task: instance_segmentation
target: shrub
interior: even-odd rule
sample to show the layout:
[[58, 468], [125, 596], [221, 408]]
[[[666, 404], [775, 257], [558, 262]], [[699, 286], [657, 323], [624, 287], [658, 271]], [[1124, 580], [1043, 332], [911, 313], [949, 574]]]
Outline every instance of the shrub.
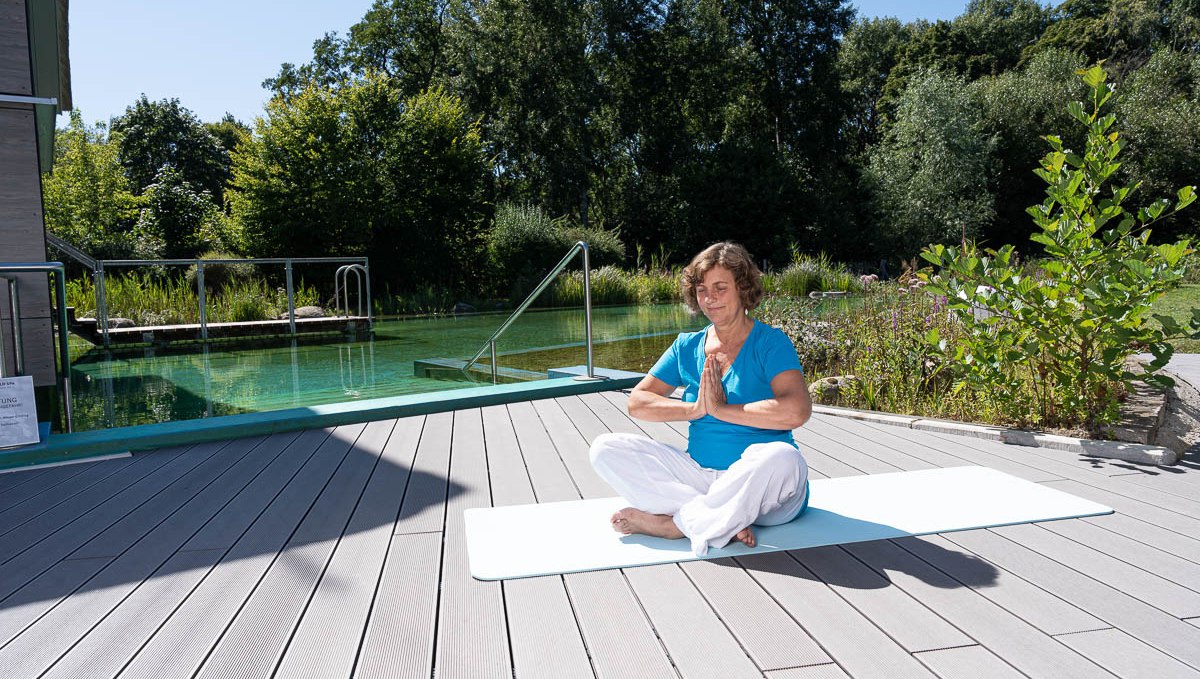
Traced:
[[[518, 296], [532, 288], [565, 254], [575, 242], [582, 240], [588, 243], [590, 262], [593, 268], [618, 264], [624, 259], [624, 246], [616, 234], [601, 228], [586, 229], [570, 225], [565, 218], [552, 219], [536, 205], [505, 203], [497, 208], [494, 226], [488, 235], [488, 256], [494, 290], [502, 294]], [[581, 258], [573, 262], [573, 267], [581, 266]]]
[[[1155, 316], [1162, 329], [1149, 322], [1150, 305], [1181, 279], [1188, 242], [1150, 246], [1150, 225], [1194, 201], [1194, 187], [1181, 188], [1173, 209], [1165, 198], [1135, 211], [1122, 205], [1138, 185], [1104, 187], [1120, 164], [1116, 160], [1123, 146], [1119, 133], [1112, 129], [1116, 117], [1101, 110], [1113, 93], [1100, 66], [1079, 72], [1090, 91], [1089, 109], [1080, 101], [1067, 107], [1072, 117], [1086, 128], [1087, 138], [1082, 156], [1065, 147], [1060, 137], [1045, 137], [1052, 148], [1035, 172], [1048, 184], [1046, 201], [1028, 210], [1039, 230], [1030, 237], [1046, 250], [1040, 276], [1026, 276], [1015, 260], [1013, 245], [981, 251], [969, 243], [960, 248], [931, 245], [921, 256], [941, 269], [940, 275], [922, 274], [929, 290], [946, 296], [965, 331], [953, 342], [931, 330], [927, 338], [958, 371], [959, 387], [972, 386], [1015, 420], [1029, 424], [1065, 427], [1082, 426], [1094, 431], [1116, 418], [1118, 394], [1136, 379], [1164, 387], [1172, 381], [1154, 373], [1168, 363], [1172, 350], [1166, 339], [1185, 332], [1171, 317]], [[1131, 373], [1125, 360], [1138, 349], [1149, 350], [1155, 356], [1142, 374]], [[1200, 313], [1195, 312], [1190, 333], [1200, 334]]]

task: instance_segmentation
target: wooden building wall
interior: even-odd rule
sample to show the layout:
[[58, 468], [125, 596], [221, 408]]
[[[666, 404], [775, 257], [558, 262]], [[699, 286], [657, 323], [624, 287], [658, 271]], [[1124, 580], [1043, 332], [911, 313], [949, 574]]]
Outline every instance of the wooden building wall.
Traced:
[[[0, 102], [0, 261], [46, 261], [46, 249], [36, 132], [32, 105]], [[49, 288], [46, 274], [19, 275], [20, 314], [24, 339], [25, 374], [33, 375], [38, 386], [54, 385], [54, 361]], [[0, 0], [0, 94], [32, 96], [32, 80], [25, 0]], [[14, 363], [11, 316], [7, 282], [0, 279], [0, 342], [5, 353], [6, 369], [11, 373]]]

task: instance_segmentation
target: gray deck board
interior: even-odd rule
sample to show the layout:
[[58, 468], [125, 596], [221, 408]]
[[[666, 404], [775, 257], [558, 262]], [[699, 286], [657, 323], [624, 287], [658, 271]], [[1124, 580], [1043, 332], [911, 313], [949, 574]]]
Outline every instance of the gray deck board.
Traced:
[[[382, 573], [379, 580], [353, 675], [366, 679], [413, 679], [432, 676], [435, 643], [434, 631], [437, 618], [438, 580], [442, 563], [442, 532], [402, 533], [393, 528]], [[406, 483], [394, 491], [402, 497], [400, 516], [405, 514], [404, 506], [423, 501], [428, 497], [422, 492], [412, 492], [423, 483], [418, 475], [423, 454], [441, 459], [440, 440], [436, 451], [427, 444], [436, 437], [425, 437], [429, 420], [423, 416], [401, 421], [390, 440], [384, 455], [391, 454], [391, 448], [411, 449], [413, 457], [408, 465], [410, 470]], [[419, 512], [410, 506], [408, 516], [414, 516]]]
[[605, 431], [643, 433], [678, 447], [686, 446], [687, 423], [645, 423], [628, 417], [625, 393], [607, 392], [158, 451], [124, 459], [0, 474], [0, 601], [0, 675], [5, 678], [160, 677], [566, 677], [637, 679], [764, 676], [773, 679], [869, 677], [1200, 677], [1200, 464], [1190, 458], [1171, 470], [1095, 460], [1079, 455], [818, 415], [795, 434], [816, 478], [981, 464], [1112, 506], [1114, 515], [717, 560], [486, 583], [470, 579], [463, 534], [465, 508], [612, 496], [587, 459], [590, 441]]
[[[244, 532], [239, 535], [214, 569], [152, 634], [118, 676], [154, 679], [173, 674], [192, 676], [197, 672], [245, 602], [293, 535], [311, 507], [346, 458], [362, 426], [337, 427], [331, 434], [320, 430], [307, 439], [303, 435], [298, 441], [320, 445], [300, 470]], [[208, 545], [207, 537], [197, 545]]]
[[18, 526], [51, 509], [98, 483], [116, 474], [123, 474], [128, 466], [134, 463], [135, 456], [128, 457], [90, 465], [80, 465], [86, 468], [80, 473], [44, 489], [39, 493], [12, 505], [0, 512], [0, 526], [9, 527]]
[[380, 457], [321, 578], [274, 675], [278, 678], [351, 676], [355, 664], [357, 650], [365, 631], [372, 602], [388, 549], [403, 495], [395, 491], [406, 485], [415, 449], [412, 433], [419, 433], [420, 422], [409, 418], [398, 422], [390, 420], [369, 423], [355, 448]]
[[376, 466], [391, 423], [384, 422], [384, 426], [358, 426], [354, 444], [282, 551], [264, 574], [209, 654], [196, 677], [268, 676], [273, 671], [312, 599], [344, 530]]
[[910, 457], [924, 461], [936, 467], [952, 467], [965, 465], [970, 463], [961, 457], [928, 445], [924, 445], [905, 436], [908, 431], [895, 426], [885, 427], [872, 427], [866, 423], [854, 419], [815, 414], [809, 422], [820, 433], [829, 432], [828, 436], [836, 436], [847, 445], [884, 459], [890, 459], [894, 453], [901, 453]]
[[839, 547], [823, 547], [799, 551], [793, 554], [803, 565], [829, 585], [835, 592], [857, 610], [868, 617], [889, 636], [910, 653], [972, 645], [976, 642], [898, 587], [892, 587], [885, 577], [865, 566]]
[[650, 566], [625, 570], [626, 577], [648, 615], [664, 645], [682, 676], [695, 679], [761, 676], [761, 673], [717, 615], [683, 573], [679, 566], [672, 565]]
[[829, 663], [833, 661], [808, 633], [755, 581], [731, 559], [690, 562], [682, 565], [683, 570], [694, 583], [758, 667], [766, 671], [794, 667]]
[[[622, 572], [612, 570], [595, 573], [568, 574], [562, 578], [578, 622], [578, 628], [598, 678], [623, 677], [652, 679], [673, 676], [675, 672], [642, 607]], [[540, 502], [575, 500], [584, 497], [607, 497], [614, 493], [590, 468], [582, 469], [577, 459], [586, 453], [587, 442], [556, 402], [544, 401], [532, 404], [510, 404], [508, 408], [532, 485], [532, 491]], [[568, 460], [578, 471], [574, 477], [568, 469]]]
[[480, 679], [512, 676], [512, 658], [510, 652], [502, 583], [475, 580], [469, 575], [466, 551], [463, 511], [468, 508], [492, 506], [483, 436], [482, 415], [478, 409], [454, 412], [450, 482], [462, 487], [462, 491], [447, 500], [441, 583], [435, 675], [442, 679]]
[[[113, 677], [126, 663], [222, 558], [228, 548], [296, 472], [324, 439], [326, 432], [320, 430], [301, 434], [278, 434], [272, 436], [254, 451], [270, 462], [262, 472], [243, 481], [234, 498], [226, 504], [194, 534], [181, 536], [187, 542], [154, 575], [143, 582], [50, 668], [45, 676], [66, 679], [90, 674], [97, 677]], [[271, 459], [270, 451], [280, 451]]]
[[988, 530], [947, 534], [947, 539], [1047, 590], [1053, 591], [1096, 617], [1141, 639], [1145, 642], [1200, 670], [1200, 630], [1118, 589], [1085, 576], [1019, 543]]
[[[246, 455], [261, 443], [263, 439], [247, 439], [232, 442], [219, 451], [226, 461], [237, 464], [215, 465], [221, 476], [205, 479], [206, 473], [198, 467], [194, 471], [202, 476], [196, 480], [197, 493], [158, 525], [147, 522], [144, 537], [127, 549], [114, 549], [112, 554], [76, 552], [67, 561], [81, 560], [97, 567], [94, 571], [78, 571], [70, 579], [55, 573], [49, 576], [62, 590], [63, 601], [23, 631], [20, 638], [0, 648], [0, 666], [12, 667], [15, 674], [37, 676], [57, 660], [60, 654], [55, 642], [79, 639], [168, 561], [182, 543], [212, 516], [240, 489], [235, 480], [247, 475], [252, 478], [278, 453], [279, 449], [259, 455]], [[7, 640], [12, 636], [11, 624], [28, 622], [20, 616], [7, 615], [0, 624], [0, 638]], [[213, 456], [205, 464], [220, 461], [220, 456]]]
[[1024, 524], [991, 529], [998, 534], [1008, 537], [1064, 566], [1086, 575], [1097, 581], [1119, 589], [1124, 593], [1179, 618], [1200, 615], [1200, 594], [1164, 577], [1108, 555], [1103, 550], [1079, 543], [1060, 535], [1047, 526]]
[[[931, 574], [929, 567], [935, 568], [951, 578], [971, 587], [979, 595], [1047, 635], [1054, 635], [1108, 628], [1109, 624], [1051, 593], [965, 550], [941, 536], [934, 535], [879, 543], [845, 546], [849, 551], [860, 558], [868, 558], [868, 563], [878, 570], [883, 570], [896, 577], [893, 571], [920, 572], [924, 582], [944, 582], [942, 577]], [[935, 592], [921, 591], [921, 601], [928, 601]], [[928, 566], [913, 562], [914, 557], [923, 560]], [[972, 608], [980, 608], [973, 600], [967, 599]], [[896, 551], [889, 544], [901, 550]]]
[[1018, 679], [1025, 676], [982, 646], [963, 647], [931, 651], [918, 654], [917, 658], [943, 679], [976, 679], [981, 676], [991, 679]]
[[[192, 456], [179, 455], [105, 501], [100, 502], [84, 514], [60, 527], [44, 517], [58, 512], [48, 512], [9, 534], [13, 542], [30, 543], [0, 568], [0, 605], [10, 598], [21, 599], [20, 589], [58, 561], [70, 555], [98, 534], [120, 521], [128, 514], [215, 453], [222, 446], [215, 444], [206, 446]], [[39, 527], [50, 533], [43, 539], [37, 539], [36, 531]]]
[[789, 553], [776, 552], [736, 559], [763, 586], [848, 673], [855, 677], [897, 679], [912, 677], [934, 677], [932, 673], [871, 621], [848, 604]]
[[767, 672], [765, 676], [769, 679], [849, 679], [849, 675], [837, 665], [832, 664], [826, 664], [793, 668]]
[[[551, 576], [507, 581], [502, 584], [515, 675], [519, 677], [588, 677], [594, 674], [563, 579]], [[521, 428], [530, 432], [526, 439], [534, 449], [548, 447], [548, 439], [536, 437], [540, 424], [531, 408], [523, 410], [495, 406], [483, 409], [483, 425], [487, 449], [487, 460], [493, 504], [497, 506], [534, 503], [536, 499], [532, 485], [526, 475], [513, 473], [526, 468], [514, 427], [517, 418], [525, 418]]]
[[1039, 603], [1049, 604], [1049, 610], [1038, 615], [1050, 621], [1055, 614], [1063, 612], [1077, 620], [1069, 620], [1057, 629], [1097, 629], [1108, 625], [1061, 602], [1055, 603], [1052, 596], [1036, 589], [1040, 597], [1032, 596], [1014, 611], [1010, 605], [1017, 596], [995, 596], [996, 592], [1011, 588], [1016, 578], [984, 562], [966, 560], [941, 538], [924, 537], [846, 545], [846, 550], [886, 577], [892, 584], [910, 594], [981, 644], [1030, 676], [1038, 676], [1085, 679], [1107, 675], [1102, 668], [1064, 645], [1020, 616], [1022, 610], [1037, 610], [1032, 607]]
[[1160, 652], [1120, 630], [1108, 629], [1064, 635], [1058, 638], [1062, 642], [1123, 676], [1144, 676], [1159, 679], [1180, 679], [1197, 677], [1197, 669], [1184, 664]]
[[[34, 472], [27, 480], [22, 480], [15, 474], [11, 474], [0, 476], [0, 482], [9, 480], [8, 484], [0, 485], [0, 517], [4, 511], [24, 502], [31, 498], [50, 490], [89, 470], [94, 469], [97, 465], [93, 463], [57, 467], [45, 470], [41, 474]], [[63, 497], [71, 493], [56, 492], [53, 496]], [[57, 470], [62, 470], [57, 473], [51, 473]]]

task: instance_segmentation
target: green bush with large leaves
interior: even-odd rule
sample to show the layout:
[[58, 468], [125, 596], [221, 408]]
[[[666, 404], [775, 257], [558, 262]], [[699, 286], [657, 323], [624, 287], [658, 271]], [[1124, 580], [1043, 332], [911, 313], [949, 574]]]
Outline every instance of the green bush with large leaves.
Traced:
[[[1169, 361], [1173, 349], [1166, 339], [1185, 334], [1200, 335], [1200, 311], [1196, 312], [1187, 330], [1169, 317], [1154, 316], [1161, 328], [1150, 322], [1149, 308], [1165, 291], [1178, 284], [1183, 274], [1182, 258], [1190, 251], [1188, 241], [1150, 245], [1150, 225], [1188, 206], [1195, 199], [1194, 186], [1179, 189], [1175, 203], [1160, 198], [1144, 208], [1132, 209], [1124, 205], [1139, 185], [1107, 186], [1118, 167], [1123, 143], [1114, 126], [1116, 116], [1102, 112], [1113, 92], [1100, 65], [1079, 72], [1089, 91], [1089, 101], [1069, 104], [1070, 115], [1087, 129], [1083, 154], [1070, 150], [1057, 135], [1044, 137], [1052, 148], [1035, 171], [1047, 184], [1045, 201], [1028, 209], [1038, 229], [1030, 238], [1044, 247], [1046, 260], [1034, 276], [1024, 275], [1013, 246], [982, 250], [966, 242], [961, 248], [931, 245], [921, 255], [941, 271], [923, 274], [932, 293], [945, 295], [965, 330], [952, 345], [932, 330], [927, 336], [957, 369], [957, 390], [969, 386], [992, 401], [997, 410], [1021, 424], [1096, 429], [1116, 419], [1119, 393], [1139, 379], [1153, 385], [1170, 386], [1170, 378], [1155, 373]], [[1143, 348], [1154, 356], [1143, 372], [1132, 372], [1126, 358]]]

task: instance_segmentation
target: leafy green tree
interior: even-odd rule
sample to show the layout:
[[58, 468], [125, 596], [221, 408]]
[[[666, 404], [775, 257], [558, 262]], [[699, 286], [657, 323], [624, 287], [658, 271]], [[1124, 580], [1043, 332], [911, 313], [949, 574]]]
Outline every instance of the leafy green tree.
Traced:
[[600, 160], [609, 121], [600, 108], [604, 95], [597, 62], [599, 47], [591, 30], [591, 5], [565, 0], [491, 0], [466, 2], [457, 8], [453, 45], [460, 74], [455, 84], [473, 110], [481, 113], [484, 133], [493, 145], [500, 174], [498, 188], [502, 196], [520, 196], [541, 203], [553, 214], [574, 214], [586, 227], [589, 214], [593, 178], [603, 170]]
[[222, 249], [227, 246], [223, 229], [223, 216], [206, 190], [197, 190], [172, 164], [162, 166], [153, 183], [144, 190], [145, 205], [138, 218], [137, 228], [163, 244], [156, 256], [169, 259], [190, 259], [209, 249]]
[[847, 106], [846, 129], [851, 152], [857, 154], [879, 142], [885, 120], [892, 114], [883, 97], [890, 73], [899, 61], [908, 41], [912, 39], [910, 24], [902, 24], [897, 18], [870, 18], [857, 21], [846, 33], [838, 53], [838, 77]]
[[[1116, 116], [1103, 110], [1114, 94], [1101, 67], [1080, 71], [1089, 90], [1088, 102], [1072, 102], [1068, 112], [1087, 130], [1083, 153], [1072, 151], [1059, 136], [1045, 137], [1051, 148], [1036, 172], [1047, 185], [1045, 201], [1028, 209], [1038, 228], [1031, 238], [1043, 246], [1047, 258], [1037, 276], [1027, 276], [1016, 262], [1012, 245], [981, 251], [970, 244], [961, 249], [934, 244], [921, 255], [941, 270], [937, 277], [925, 276], [931, 291], [945, 295], [965, 329], [954, 347], [931, 332], [927, 339], [958, 367], [959, 388], [971, 387], [1018, 422], [1042, 426], [1083, 427], [1093, 431], [1116, 418], [1118, 392], [1136, 380], [1169, 387], [1171, 378], [1154, 374], [1171, 359], [1170, 336], [1200, 335], [1200, 310], [1186, 331], [1171, 317], [1155, 316], [1161, 328], [1150, 323], [1150, 307], [1165, 291], [1178, 284], [1183, 274], [1182, 257], [1190, 251], [1188, 241], [1151, 246], [1149, 226], [1168, 214], [1185, 208], [1196, 199], [1193, 185], [1178, 190], [1176, 202], [1160, 199], [1136, 210], [1125, 205], [1138, 185], [1112, 186], [1124, 142], [1114, 127]], [[1131, 372], [1126, 361], [1137, 347], [1147, 347], [1154, 357], [1142, 374]]]
[[490, 169], [478, 124], [470, 119], [461, 100], [440, 89], [433, 89], [404, 100], [394, 128], [381, 130], [381, 152], [378, 170], [380, 218], [372, 231], [370, 252], [383, 260], [402, 263], [389, 277], [407, 289], [429, 282], [449, 290], [478, 289], [482, 283], [480, 265], [484, 255], [484, 233], [489, 215]]
[[[364, 255], [374, 217], [370, 207], [378, 190], [372, 179], [371, 161], [381, 150], [362, 146], [374, 135], [359, 128], [369, 122], [361, 115], [351, 115], [347, 100], [352, 90], [342, 93], [310, 83], [288, 97], [276, 96], [267, 104], [266, 115], [256, 120], [256, 134], [234, 154], [230, 198], [231, 214], [241, 236], [241, 247], [248, 255], [263, 257], [299, 257]], [[389, 105], [378, 108], [392, 115]]]
[[972, 95], [979, 103], [983, 119], [983, 129], [997, 137], [992, 153], [995, 163], [994, 183], [991, 187], [996, 213], [996, 220], [979, 234], [983, 241], [994, 244], [1026, 242], [1033, 228], [1023, 207], [1039, 200], [1045, 185], [1029, 168], [1036, 167], [1044, 153], [1044, 143], [1039, 136], [1047, 130], [1057, 131], [1072, 147], [1081, 147], [1084, 139], [1083, 131], [1073, 123], [1063, 103], [1083, 98], [1085, 91], [1083, 84], [1073, 73], [1085, 64], [1081, 56], [1059, 50], [1048, 50], [1035, 56], [1021, 68], [1008, 71], [997, 76], [982, 78], [968, 85]]
[[160, 244], [134, 227], [144, 200], [133, 193], [119, 161], [119, 139], [108, 132], [102, 123], [89, 128], [78, 111], [71, 111], [68, 127], [57, 131], [53, 170], [43, 176], [43, 196], [46, 224], [49, 231], [96, 258], [126, 258], [147, 256], [157, 250]]
[[204, 128], [215, 138], [230, 157], [238, 148], [242, 144], [248, 140], [252, 134], [252, 128], [238, 120], [231, 113], [226, 113], [220, 121], [204, 123]]
[[926, 71], [918, 74], [910, 83], [899, 103], [895, 122], [878, 146], [871, 152], [866, 178], [875, 198], [878, 213], [890, 245], [904, 258], [928, 242], [951, 242], [976, 238], [995, 218], [995, 203], [989, 188], [993, 177], [992, 153], [996, 140], [984, 130], [983, 118], [962, 77], [949, 75], [936, 71]]
[[[1139, 183], [1150, 196], [1170, 194], [1175, 187], [1196, 181], [1200, 160], [1200, 55], [1169, 50], [1158, 51], [1142, 68], [1129, 75], [1116, 98], [1116, 110], [1124, 125], [1130, 148], [1121, 169], [1122, 179], [1131, 183]], [[1171, 239], [1200, 232], [1200, 216], [1189, 211], [1159, 225], [1155, 232], [1159, 238]]]
[[217, 205], [223, 204], [224, 185], [229, 176], [229, 160], [227, 151], [192, 112], [181, 105], [178, 99], [150, 102], [143, 94], [125, 113], [112, 121], [111, 130], [119, 135], [119, 157], [135, 193], [140, 194], [153, 183], [163, 166], [170, 165], [181, 174], [184, 180], [203, 191], [207, 191]]
[[1148, 60], [1157, 44], [1166, 40], [1169, 33], [1160, 0], [1066, 0], [1053, 11], [1050, 24], [1036, 43], [1026, 48], [1026, 56], [1030, 57], [1043, 49], [1058, 48], [1082, 54], [1090, 63], [1105, 60], [1110, 71], [1122, 75], [1139, 67]]
[[489, 165], [478, 130], [457, 98], [437, 89], [404, 100], [383, 74], [372, 74], [334, 89], [310, 84], [288, 97], [276, 96], [268, 105], [268, 116], [259, 119], [256, 136], [235, 155], [231, 211], [248, 253], [259, 256], [324, 256], [369, 255], [388, 264], [373, 271], [381, 281], [404, 288], [433, 283], [452, 289], [467, 286], [478, 275], [489, 196]]

